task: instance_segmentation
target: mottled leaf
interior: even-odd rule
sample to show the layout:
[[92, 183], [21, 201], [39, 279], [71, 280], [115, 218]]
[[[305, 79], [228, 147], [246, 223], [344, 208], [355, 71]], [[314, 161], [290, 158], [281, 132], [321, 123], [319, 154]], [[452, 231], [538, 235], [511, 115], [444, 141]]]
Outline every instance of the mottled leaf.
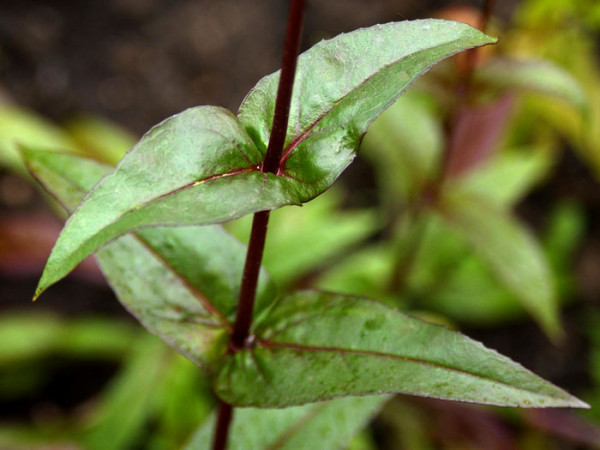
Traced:
[[[245, 408], [236, 410], [233, 420], [229, 445], [229, 450], [312, 450], [317, 448], [323, 450], [345, 448], [350, 439], [387, 400], [387, 396], [372, 396], [359, 398], [346, 398], [317, 404], [278, 409], [263, 409]], [[185, 450], [210, 450], [213, 439], [215, 420], [214, 416], [193, 435]]]
[[238, 406], [281, 407], [351, 395], [379, 394], [397, 392], [423, 396], [507, 406], [538, 407], [586, 407], [584, 403], [535, 375], [509, 359], [456, 332], [412, 318], [378, 303], [361, 298], [318, 292], [300, 292], [280, 300], [265, 319], [257, 323], [254, 329], [254, 342], [252, 346], [228, 357], [215, 382], [216, 393], [224, 400]]
[[436, 62], [466, 48], [494, 42], [491, 38], [464, 24], [437, 20], [426, 20], [386, 24], [359, 30], [319, 43], [299, 57], [287, 137], [281, 163], [277, 174], [264, 174], [260, 169], [269, 137], [279, 75], [275, 73], [262, 79], [246, 98], [240, 108], [239, 119], [225, 109], [216, 107], [196, 107], [172, 117], [151, 129], [123, 159], [113, 173], [103, 179], [87, 196], [67, 223], [49, 259], [36, 295], [64, 276], [88, 255], [107, 242], [128, 231], [142, 227], [165, 225], [211, 224], [230, 220], [250, 213], [308, 201], [328, 188], [353, 159], [368, 125], [400, 95], [420, 75]]
[[[225, 349], [230, 323], [234, 320], [246, 248], [218, 226], [203, 227], [153, 228], [124, 236], [106, 246], [98, 252], [98, 262], [123, 305], [152, 332], [158, 335], [194, 362], [209, 367]], [[45, 188], [69, 209], [81, 199], [85, 193], [109, 167], [71, 155], [23, 150], [29, 170]], [[263, 271], [254, 314], [260, 314], [274, 297], [274, 288]]]

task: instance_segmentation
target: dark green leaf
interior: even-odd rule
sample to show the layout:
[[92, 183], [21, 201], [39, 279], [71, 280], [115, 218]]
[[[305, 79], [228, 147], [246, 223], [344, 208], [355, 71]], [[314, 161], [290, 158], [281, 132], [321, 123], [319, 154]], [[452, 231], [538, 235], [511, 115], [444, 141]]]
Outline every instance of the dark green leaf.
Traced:
[[[121, 302], [152, 332], [158, 335], [197, 364], [210, 365], [225, 349], [228, 330], [235, 314], [246, 248], [218, 226], [204, 227], [152, 228], [124, 236], [106, 246], [98, 252], [98, 261]], [[23, 150], [26, 161], [31, 172], [45, 188], [68, 208], [75, 204], [109, 167], [71, 155]], [[260, 281], [255, 314], [259, 315], [274, 297], [274, 288], [263, 271]]]
[[107, 242], [128, 231], [138, 228], [159, 225], [211, 224], [230, 220], [250, 213], [308, 201], [328, 188], [353, 159], [368, 125], [384, 110], [420, 75], [436, 62], [466, 48], [495, 42], [491, 38], [464, 24], [437, 20], [393, 23], [355, 31], [318, 44], [299, 58], [287, 137], [281, 165], [277, 174], [265, 174], [259, 171], [269, 137], [279, 74], [275, 73], [262, 79], [242, 103], [238, 119], [225, 109], [214, 107], [197, 107], [172, 117], [151, 129], [124, 158], [113, 173], [103, 179], [85, 199], [67, 223], [49, 259], [36, 295], [64, 276], [88, 255]]
[[584, 403], [535, 375], [509, 359], [456, 332], [409, 317], [373, 301], [328, 293], [300, 292], [279, 301], [268, 316], [255, 326], [253, 346], [228, 357], [215, 382], [216, 393], [226, 401], [239, 406], [282, 407], [344, 396], [398, 392], [423, 396], [509, 406], [538, 407], [586, 407]]
[[[323, 450], [345, 448], [351, 438], [381, 406], [387, 400], [387, 396], [373, 396], [358, 398], [346, 398], [317, 404], [280, 409], [259, 409], [249, 408], [237, 409], [234, 415], [229, 446], [229, 450], [308, 450], [319, 449]], [[210, 450], [213, 438], [215, 421], [214, 417], [208, 421], [193, 435], [185, 450]]]

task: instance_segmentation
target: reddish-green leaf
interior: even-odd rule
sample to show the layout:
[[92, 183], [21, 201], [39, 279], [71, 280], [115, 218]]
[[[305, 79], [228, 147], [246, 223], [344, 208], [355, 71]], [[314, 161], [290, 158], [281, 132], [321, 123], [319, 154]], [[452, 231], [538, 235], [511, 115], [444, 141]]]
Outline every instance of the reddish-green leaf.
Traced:
[[398, 392], [423, 396], [508, 406], [539, 407], [587, 407], [584, 403], [535, 375], [509, 359], [456, 332], [412, 318], [373, 301], [329, 293], [300, 292], [280, 300], [265, 319], [259, 322], [254, 329], [254, 341], [251, 347], [228, 357], [217, 378], [215, 388], [219, 396], [226, 401], [239, 406], [281, 407], [351, 395], [360, 395]]
[[[230, 324], [234, 320], [246, 248], [217, 226], [202, 227], [158, 228], [144, 230], [124, 236], [106, 246], [98, 252], [98, 262], [123, 305], [148, 328], [190, 359], [209, 368], [225, 350]], [[107, 166], [71, 155], [24, 150], [27, 165], [34, 177], [69, 210], [101, 176], [111, 170]], [[261, 276], [255, 312], [258, 316], [274, 298], [274, 288], [263, 271]]]
[[400, 95], [420, 75], [439, 60], [467, 48], [494, 42], [491, 38], [464, 24], [437, 20], [427, 20], [386, 24], [355, 31], [318, 44], [299, 57], [296, 79], [296, 88], [291, 102], [292, 113], [282, 161], [277, 174], [264, 174], [260, 169], [269, 137], [279, 73], [262, 78], [240, 107], [239, 119], [225, 109], [216, 107], [196, 107], [169, 118], [149, 131], [123, 159], [114, 172], [104, 178], [87, 196], [68, 221], [50, 257], [37, 290], [36, 295], [64, 276], [88, 255], [104, 244], [126, 232], [139, 228], [160, 225], [210, 224], [226, 221], [254, 212], [309, 201], [329, 187], [353, 159], [368, 125]]

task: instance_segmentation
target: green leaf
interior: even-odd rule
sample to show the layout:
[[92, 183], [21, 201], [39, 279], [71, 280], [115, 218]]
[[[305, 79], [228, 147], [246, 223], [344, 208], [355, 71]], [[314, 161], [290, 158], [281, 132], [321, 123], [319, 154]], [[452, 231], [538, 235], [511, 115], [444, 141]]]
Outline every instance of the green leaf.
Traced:
[[[124, 236], [101, 249], [97, 255], [100, 266], [124, 306], [142, 322], [152, 333], [156, 334], [197, 364], [210, 367], [225, 350], [228, 331], [235, 314], [245, 255], [245, 247], [217, 226], [204, 227], [152, 228]], [[68, 209], [77, 202], [109, 167], [71, 155], [29, 150], [23, 151], [28, 167], [35, 178]], [[263, 270], [260, 279], [255, 315], [259, 315], [275, 296], [274, 287]]]
[[51, 150], [72, 151], [77, 150], [77, 145], [59, 128], [33, 112], [13, 105], [1, 105], [0, 110], [0, 166], [4, 166], [22, 173], [26, 173], [17, 149], [19, 144], [38, 147]]
[[[312, 270], [317, 270], [329, 265], [330, 261], [341, 253], [348, 250], [375, 231], [377, 224], [374, 210], [342, 210], [338, 207], [342, 201], [342, 192], [333, 188], [302, 208], [283, 208], [272, 212], [269, 222], [269, 235], [264, 249], [263, 264], [271, 277], [281, 289], [297, 281]], [[241, 241], [249, 238], [252, 216], [246, 216], [238, 220], [227, 224], [225, 228]]]
[[124, 233], [138, 228], [160, 225], [210, 224], [227, 221], [254, 212], [309, 201], [328, 188], [353, 159], [368, 125], [400, 95], [420, 75], [436, 62], [466, 48], [491, 43], [495, 40], [464, 24], [435, 20], [386, 24], [355, 31], [318, 44], [299, 57], [287, 137], [281, 165], [277, 174], [264, 174], [260, 169], [269, 136], [279, 74], [275, 73], [262, 79], [241, 104], [239, 119], [225, 109], [214, 107], [196, 107], [174, 116], [151, 129], [123, 159], [114, 172], [103, 179], [87, 196], [67, 223], [53, 250], [35, 295], [64, 276], [88, 255], [107, 242]]
[[509, 359], [458, 333], [404, 315], [379, 303], [360, 298], [317, 292], [300, 292], [279, 301], [268, 316], [254, 327], [254, 345], [228, 357], [215, 382], [215, 390], [222, 399], [236, 406], [281, 407], [351, 395], [379, 394], [396, 392], [431, 397], [506, 406], [541, 407], [587, 407], [584, 403], [553, 385], [543, 380]]
[[388, 203], [390, 208], [398, 208], [399, 204], [409, 201], [418, 195], [435, 174], [443, 144], [443, 132], [441, 125], [432, 108], [422, 96], [409, 91], [399, 99], [371, 125], [364, 139], [362, 153], [373, 165], [379, 173], [378, 180], [383, 191], [382, 200]]
[[[334, 449], [345, 448], [351, 438], [377, 411], [388, 398], [386, 395], [358, 398], [347, 398], [316, 404], [280, 409], [259, 409], [249, 408], [237, 409], [234, 414], [229, 445], [229, 450], [286, 450]], [[197, 450], [210, 449], [213, 440], [215, 420], [214, 416], [193, 435], [185, 450]]]
[[542, 145], [532, 147], [516, 148], [504, 151], [482, 165], [458, 179], [453, 181], [458, 184], [460, 189], [475, 193], [502, 207], [508, 207], [513, 205], [527, 194], [550, 170], [552, 161], [549, 157], [549, 149]]
[[551, 338], [558, 338], [561, 333], [558, 308], [554, 283], [550, 268], [543, 252], [532, 233], [529, 231], [506, 211], [497, 207], [488, 201], [471, 194], [458, 194], [444, 196], [440, 207], [447, 220], [481, 257], [498, 278], [522, 303]]
[[587, 104], [585, 93], [575, 78], [562, 68], [549, 61], [537, 60], [525, 60], [502, 58], [496, 58], [477, 70], [474, 75], [474, 81], [495, 89], [526, 90], [560, 98], [567, 101], [577, 108], [583, 109]]
[[115, 450], [133, 447], [139, 440], [149, 422], [152, 411], [154, 388], [164, 377], [169, 365], [171, 353], [163, 343], [151, 335], [145, 334], [130, 344], [132, 347], [130, 356], [121, 372], [113, 379], [106, 390], [101, 395], [99, 404], [86, 419], [84, 429], [74, 434], [84, 444], [84, 448], [95, 450]]
[[95, 357], [110, 358], [120, 358], [127, 350], [129, 341], [136, 339], [139, 333], [132, 327], [128, 325], [103, 319], [89, 319], [65, 320], [51, 315], [39, 314], [4, 315], [0, 320], [0, 341], [4, 343], [0, 349], [0, 365], [6, 366], [59, 354], [74, 357], [88, 357], [92, 353]]
[[115, 165], [135, 143], [136, 139], [133, 135], [110, 121], [97, 117], [87, 115], [72, 119], [65, 125], [65, 129], [72, 139], [74, 139], [80, 147], [86, 150], [88, 154], [95, 156], [100, 160]]

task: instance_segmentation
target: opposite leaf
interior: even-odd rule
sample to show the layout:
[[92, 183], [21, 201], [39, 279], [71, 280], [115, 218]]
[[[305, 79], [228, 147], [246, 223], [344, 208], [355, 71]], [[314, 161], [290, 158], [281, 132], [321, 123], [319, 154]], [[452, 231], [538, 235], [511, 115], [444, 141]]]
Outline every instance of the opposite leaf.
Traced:
[[[196, 363], [210, 368], [223, 350], [227, 340], [226, 331], [234, 319], [246, 248], [218, 226], [204, 227], [154, 228], [126, 235], [104, 247], [97, 255], [100, 266], [122, 303], [151, 332], [158, 335], [180, 352]], [[29, 171], [44, 187], [68, 209], [72, 208], [109, 167], [98, 163], [71, 155], [23, 150]], [[260, 279], [255, 314], [260, 314], [274, 297], [274, 288], [263, 271]]]
[[37, 290], [36, 295], [64, 276], [88, 255], [107, 242], [124, 233], [137, 228], [160, 225], [210, 224], [227, 221], [251, 213], [309, 201], [328, 188], [353, 159], [368, 125], [400, 95], [414, 80], [436, 62], [461, 50], [494, 42], [491, 38], [464, 24], [437, 20], [425, 20], [381, 25], [348, 33], [320, 43], [300, 56], [291, 106], [292, 113], [282, 160], [277, 174], [264, 174], [260, 169], [269, 137], [279, 75], [275, 73], [262, 79], [246, 98], [240, 109], [239, 120], [225, 109], [214, 107], [193, 108], [166, 120], [149, 131], [123, 159], [114, 172], [103, 179], [84, 200], [67, 223], [50, 257]]
[[431, 397], [505, 406], [540, 407], [583, 407], [587, 405], [503, 356], [456, 332], [412, 318], [373, 301], [329, 293], [300, 292], [279, 301], [265, 320], [258, 323], [254, 331], [255, 341], [253, 346], [228, 357], [215, 382], [215, 390], [222, 399], [237, 406], [282, 407], [352, 395], [382, 394], [396, 392]]

